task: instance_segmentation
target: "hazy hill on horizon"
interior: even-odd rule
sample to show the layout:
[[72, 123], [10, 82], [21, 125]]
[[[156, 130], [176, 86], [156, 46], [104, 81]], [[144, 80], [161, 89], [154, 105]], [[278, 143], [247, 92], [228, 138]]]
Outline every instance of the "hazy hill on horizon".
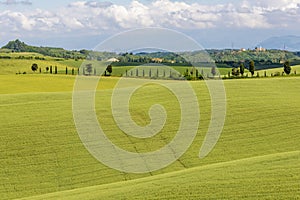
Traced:
[[265, 40], [257, 45], [268, 49], [274, 49], [292, 51], [300, 51], [300, 36], [290, 35], [286, 35], [288, 36], [279, 36], [271, 37]]

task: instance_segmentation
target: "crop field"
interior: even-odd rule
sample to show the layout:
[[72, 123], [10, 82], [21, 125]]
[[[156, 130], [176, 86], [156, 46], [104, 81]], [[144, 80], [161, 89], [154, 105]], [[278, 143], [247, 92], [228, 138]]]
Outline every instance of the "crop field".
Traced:
[[48, 67], [53, 66], [53, 73], [54, 71], [54, 66], [58, 66], [57, 67], [59, 73], [65, 73], [65, 68], [68, 67], [70, 71], [72, 68], [76, 68], [74, 66], [64, 62], [59, 61], [47, 60], [31, 60], [5, 59], [1, 59], [0, 66], [0, 74], [4, 75], [5, 74], [9, 75], [10, 74], [14, 74], [19, 73], [21, 74], [25, 72], [27, 74], [36, 74], [40, 71], [34, 72], [31, 69], [32, 64], [36, 63], [42, 71], [40, 72], [50, 74], [50, 71], [46, 72], [46, 67]]
[[[6, 59], [4, 58], [0, 59], [0, 74], [4, 75], [5, 74], [14, 74], [18, 73], [23, 74], [21, 73], [32, 74], [40, 74], [39, 69], [34, 73], [31, 69], [32, 64], [36, 63], [41, 70], [41, 74], [50, 74], [50, 70], [46, 71], [46, 67], [53, 66], [53, 74], [54, 72], [54, 67], [57, 66], [59, 74], [65, 74], [65, 70], [67, 67], [69, 71], [68, 74], [71, 74], [71, 70], [74, 69], [77, 75], [77, 69], [80, 68], [83, 62], [82, 60], [67, 59], [55, 58], [35, 53], [0, 53], [0, 57], [8, 56], [12, 59]], [[125, 75], [126, 71], [130, 71], [132, 69], [136, 67], [132, 66], [115, 66], [111, 75], [113, 76], [120, 77]], [[187, 69], [190, 73], [192, 71], [192, 67], [176, 66], [171, 67], [180, 73], [180, 74], [184, 74]], [[227, 75], [230, 70], [231, 73], [231, 68], [218, 68], [217, 74], [223, 75]], [[205, 67], [201, 67], [201, 70], [199, 70], [199, 73], [203, 72], [206, 75], [211, 75], [211, 68]], [[162, 71], [159, 72], [159, 76], [169, 76], [169, 72], [168, 70], [164, 72]], [[144, 69], [145, 76], [149, 76], [149, 67], [139, 67]], [[139, 76], [142, 76], [142, 69], [139, 73]], [[155, 75], [156, 71], [153, 71], [153, 75]], [[134, 72], [132, 76], [137, 75]], [[131, 76], [129, 73], [128, 76]]]
[[[125, 67], [121, 66], [117, 66], [113, 68], [113, 71], [112, 75], [115, 76], [123, 76], [126, 74], [126, 70], [128, 71], [135, 68], [134, 66], [127, 66]], [[180, 74], [184, 74], [187, 70], [190, 72], [194, 69], [192, 67], [178, 66], [173, 66], [171, 67], [180, 73]], [[207, 67], [200, 67], [195, 69], [199, 69], [199, 74], [203, 72], [203, 73], [206, 77], [207, 75], [212, 76], [211, 72], [211, 68]], [[217, 74], [223, 76], [228, 74], [228, 72], [231, 72], [231, 68], [217, 68]], [[140, 76], [142, 76], [142, 70], [144, 69], [145, 76], [148, 76], [149, 74], [149, 68], [147, 65], [144, 65], [139, 67], [140, 70], [139, 75]], [[166, 76], [169, 76], [170, 74], [169, 70], [165, 70], [165, 72], [163, 71], [161, 66], [158, 68], [160, 69], [159, 76], [163, 77], [165, 73]], [[152, 75], [156, 75], [156, 70], [154, 70]], [[133, 73], [133, 77], [134, 76], [137, 74]], [[130, 74], [127, 75], [130, 76]]]
[[[266, 79], [224, 80], [227, 99], [227, 113], [224, 129], [220, 139], [211, 153], [203, 159], [199, 159], [199, 151], [209, 125], [211, 114], [209, 93], [204, 81], [190, 82], [198, 98], [201, 115], [200, 125], [196, 138], [186, 153], [171, 165], [158, 171], [145, 174], [135, 174], [119, 172], [100, 163], [86, 150], [77, 133], [72, 115], [72, 93], [75, 76], [40, 74], [28, 74], [24, 75], [0, 75], [0, 111], [1, 115], [0, 124], [0, 199], [26, 198], [31, 199], [142, 199], [212, 199], [296, 199], [300, 198], [300, 121], [299, 117], [300, 109], [300, 77]], [[136, 91], [130, 100], [130, 114], [137, 124], [143, 126], [150, 122], [148, 110], [155, 102], [165, 106], [168, 118], [164, 127], [160, 133], [149, 139], [138, 139], [124, 134], [116, 125], [112, 116], [111, 105], [111, 97], [113, 90], [120, 78], [105, 77], [100, 80], [97, 88], [95, 104], [98, 120], [110, 140], [123, 149], [134, 152], [148, 152], [161, 148], [173, 138], [179, 125], [180, 111], [176, 97], [164, 87], [154, 83], [145, 85]]]
[[[262, 77], [266, 71], [267, 75], [267, 76], [271, 76], [272, 74], [275, 75], [277, 73], [281, 75], [283, 71], [283, 67], [279, 68], [275, 68], [266, 70], [261, 70], [257, 72], [259, 72]], [[298, 74], [300, 73], [300, 65], [295, 65], [297, 66], [291, 66], [291, 74], [295, 74], [295, 71], [297, 75]]]

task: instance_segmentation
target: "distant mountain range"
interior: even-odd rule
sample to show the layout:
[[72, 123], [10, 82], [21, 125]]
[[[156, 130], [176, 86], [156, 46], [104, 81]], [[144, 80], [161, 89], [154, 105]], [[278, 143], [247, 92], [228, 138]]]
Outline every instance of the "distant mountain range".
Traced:
[[290, 35], [286, 36], [272, 37], [268, 39], [267, 39], [257, 45], [267, 49], [276, 49], [281, 50], [296, 51], [300, 51], [300, 36], [297, 36]]

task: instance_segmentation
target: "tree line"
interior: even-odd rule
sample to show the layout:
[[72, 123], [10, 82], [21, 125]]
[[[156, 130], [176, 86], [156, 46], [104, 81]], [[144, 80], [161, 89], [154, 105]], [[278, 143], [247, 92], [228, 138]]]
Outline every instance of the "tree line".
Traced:
[[[86, 64], [83, 68], [82, 66], [82, 71], [80, 71], [80, 68], [72, 68], [71, 70], [67, 67], [66, 67], [64, 72], [63, 73], [67, 75], [69, 74], [76, 75], [97, 75], [97, 71], [96, 68], [93, 67], [92, 64]], [[46, 72], [52, 74], [57, 74], [59, 73], [58, 68], [57, 66], [49, 66], [45, 67]], [[37, 65], [39, 64], [33, 63], [31, 67], [31, 69], [34, 73], [35, 72], [39, 71], [39, 73], [42, 73], [42, 68]], [[106, 76], [111, 76], [113, 69], [111, 65], [108, 65], [103, 75]]]
[[[239, 67], [236, 67], [232, 68], [231, 74], [230, 73], [229, 71], [228, 76], [229, 77], [231, 75], [235, 77], [240, 76], [244, 77], [245, 69], [246, 69], [245, 64], [244, 62], [240, 62]], [[292, 70], [291, 66], [290, 61], [285, 61], [283, 64], [283, 73], [290, 75]], [[256, 70], [255, 66], [255, 62], [253, 61], [249, 61], [251, 62], [247, 63], [248, 67], [247, 68], [251, 74], [251, 76], [254, 76]], [[271, 74], [271, 76], [278, 76], [278, 74]], [[264, 75], [266, 78], [266, 71]], [[256, 75], [259, 76], [259, 74]], [[295, 73], [296, 75], [296, 72]]]

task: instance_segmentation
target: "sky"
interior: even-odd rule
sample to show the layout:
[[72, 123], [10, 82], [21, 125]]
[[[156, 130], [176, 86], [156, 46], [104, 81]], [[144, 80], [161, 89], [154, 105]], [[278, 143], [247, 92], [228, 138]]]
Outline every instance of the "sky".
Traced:
[[248, 0], [154, 0], [113, 0], [109, 1], [93, 0], [53, 0], [49, 1], [43, 0], [0, 0], [0, 46], [5, 45], [8, 41], [18, 39], [32, 45], [62, 47], [68, 49], [93, 49], [97, 44], [114, 35], [136, 28], [159, 27], [175, 30], [185, 34], [195, 40], [205, 48], [253, 48], [262, 41], [274, 36], [295, 35], [300, 36], [300, 0], [258, 0], [254, 1]]

